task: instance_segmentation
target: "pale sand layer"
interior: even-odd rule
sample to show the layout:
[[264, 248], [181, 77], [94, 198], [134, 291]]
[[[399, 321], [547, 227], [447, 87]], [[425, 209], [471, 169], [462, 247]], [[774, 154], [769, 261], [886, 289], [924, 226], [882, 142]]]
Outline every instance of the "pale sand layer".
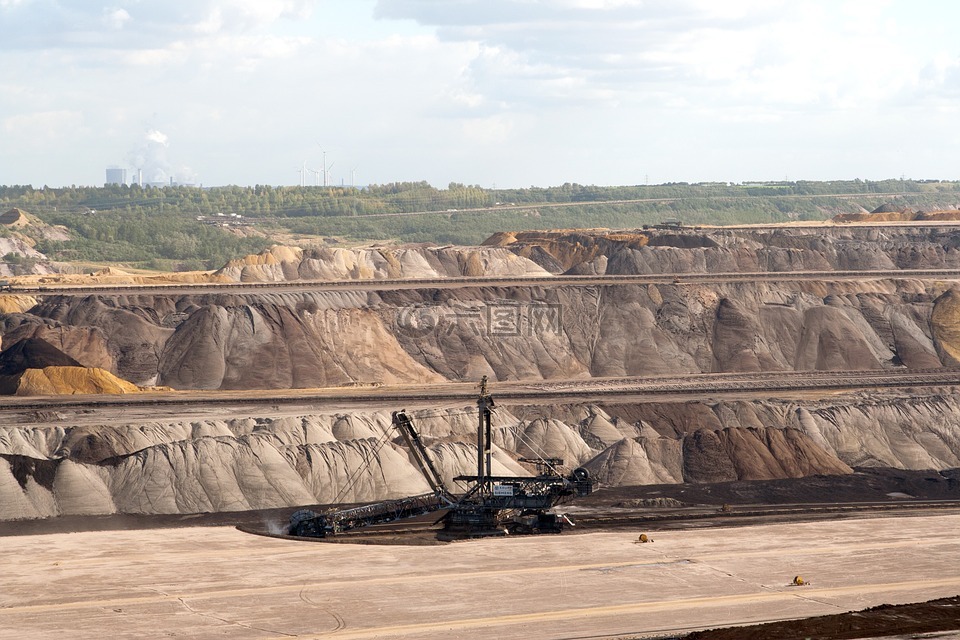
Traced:
[[[960, 594], [959, 515], [759, 526], [711, 531], [646, 531], [656, 542], [635, 545], [639, 531], [489, 540], [430, 547], [364, 546], [291, 541], [252, 536], [227, 527], [68, 534], [5, 538], [0, 549], [3, 586], [0, 596], [0, 638], [209, 637], [252, 638], [319, 637], [334, 633], [336, 638], [564, 638], [653, 633], [854, 610], [883, 603], [902, 603]], [[804, 587], [788, 586], [796, 574], [813, 583]]]

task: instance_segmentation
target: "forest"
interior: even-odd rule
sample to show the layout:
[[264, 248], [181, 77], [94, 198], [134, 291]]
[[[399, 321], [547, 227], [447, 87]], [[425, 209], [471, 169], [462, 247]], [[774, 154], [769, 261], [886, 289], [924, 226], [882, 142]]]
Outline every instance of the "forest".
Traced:
[[656, 185], [590, 186], [567, 183], [559, 186], [516, 189], [488, 189], [454, 182], [440, 189], [422, 181], [351, 187], [230, 186], [207, 188], [179, 186], [147, 187], [124, 185], [55, 188], [24, 185], [0, 186], [0, 212], [17, 206], [48, 224], [66, 227], [70, 240], [52, 240], [38, 234], [36, 248], [54, 260], [117, 263], [156, 269], [197, 269], [218, 267], [231, 258], [259, 251], [281, 240], [327, 239], [337, 243], [384, 242], [431, 242], [441, 244], [477, 244], [496, 231], [580, 227], [634, 228], [667, 220], [680, 220], [687, 224], [726, 224], [818, 220], [891, 202], [915, 209], [956, 208], [960, 198], [960, 183], [952, 181], [885, 180], [881, 181], [838, 181], [669, 183]]

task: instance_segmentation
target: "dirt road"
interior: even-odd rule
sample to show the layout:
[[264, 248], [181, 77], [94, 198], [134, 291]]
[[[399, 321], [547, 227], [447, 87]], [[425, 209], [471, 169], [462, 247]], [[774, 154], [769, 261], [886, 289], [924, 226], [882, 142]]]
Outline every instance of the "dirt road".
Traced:
[[[454, 407], [475, 402], [478, 387], [475, 383], [448, 383], [439, 384], [339, 387], [315, 389], [288, 389], [149, 392], [141, 394], [6, 397], [0, 411], [0, 426], [45, 423], [54, 425], [66, 421], [77, 424], [198, 416], [214, 411], [217, 416], [248, 416], [257, 409], [293, 415], [317, 410], [380, 409], [393, 406], [418, 407]], [[781, 398], [806, 398], [866, 391], [951, 387], [956, 385], [960, 372], [956, 369], [890, 369], [862, 371], [818, 371], [704, 374], [496, 382], [495, 394], [500, 405], [564, 402], [673, 402], [704, 398], [744, 399], [769, 397], [774, 392]]]

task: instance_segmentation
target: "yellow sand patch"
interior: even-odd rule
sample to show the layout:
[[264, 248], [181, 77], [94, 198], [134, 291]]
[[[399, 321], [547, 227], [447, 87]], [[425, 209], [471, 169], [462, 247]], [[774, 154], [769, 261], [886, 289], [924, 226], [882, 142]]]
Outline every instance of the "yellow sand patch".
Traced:
[[113, 268], [108, 268], [93, 274], [69, 274], [21, 276], [11, 279], [11, 283], [15, 286], [28, 287], [43, 285], [66, 285], [87, 286], [110, 285], [136, 285], [197, 284], [230, 282], [230, 280], [210, 272], [200, 271], [164, 273], [153, 275], [127, 274], [121, 270]]
[[944, 364], [960, 364], [960, 294], [955, 289], [951, 289], [939, 297], [935, 302], [930, 321], [935, 345]]
[[23, 227], [31, 225], [31, 221], [26, 212], [17, 208], [13, 208], [0, 215], [0, 224], [12, 227]]
[[137, 393], [141, 391], [139, 387], [103, 369], [78, 367], [54, 366], [41, 369], [27, 369], [22, 375], [16, 394], [20, 396], [81, 394], [114, 394]]
[[37, 304], [36, 300], [33, 296], [19, 295], [0, 295], [0, 313], [21, 313], [31, 308]]
[[856, 213], [845, 213], [834, 216], [833, 221], [836, 222], [902, 222], [911, 221], [916, 218], [916, 214], [912, 212], [895, 212], [865, 213], [860, 212]]
[[277, 245], [266, 251], [230, 261], [225, 265], [225, 268], [234, 267], [240, 267], [258, 265], [274, 265], [286, 262], [297, 262], [301, 260], [303, 256], [303, 249], [299, 247], [283, 246]]

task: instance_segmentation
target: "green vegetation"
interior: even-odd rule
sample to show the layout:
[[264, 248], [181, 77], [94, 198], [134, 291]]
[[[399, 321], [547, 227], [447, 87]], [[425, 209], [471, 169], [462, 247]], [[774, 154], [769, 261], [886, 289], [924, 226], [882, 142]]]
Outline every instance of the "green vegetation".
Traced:
[[145, 213], [138, 211], [111, 211], [80, 215], [56, 211], [44, 213], [40, 217], [49, 224], [66, 226], [70, 231], [71, 239], [66, 241], [55, 241], [39, 238], [36, 248], [53, 259], [61, 260], [128, 263], [149, 268], [173, 268], [183, 270], [221, 267], [229, 259], [263, 250], [271, 243], [266, 238], [243, 238], [232, 235], [216, 227], [200, 224], [194, 218], [174, 211], [168, 212]]
[[[53, 259], [126, 263], [151, 268], [216, 268], [231, 258], [262, 250], [271, 244], [270, 235], [289, 234], [335, 237], [350, 241], [400, 241], [477, 244], [496, 231], [585, 227], [629, 228], [678, 218], [686, 224], [733, 224], [825, 219], [839, 213], [870, 209], [890, 201], [916, 209], [954, 208], [960, 199], [960, 182], [894, 180], [856, 181], [668, 184], [645, 186], [602, 187], [567, 184], [556, 187], [494, 190], [454, 183], [441, 190], [423, 182], [374, 185], [359, 189], [348, 187], [221, 187], [217, 188], [112, 186], [52, 189], [27, 186], [0, 187], [0, 212], [16, 205], [49, 224], [65, 226], [72, 239], [58, 242], [37, 236], [38, 248]], [[223, 226], [249, 224], [261, 234], [232, 233]]]
[[3, 256], [2, 262], [8, 265], [11, 272], [15, 275], [19, 275], [32, 273], [32, 271], [37, 262], [36, 258], [16, 254], [11, 252]]

